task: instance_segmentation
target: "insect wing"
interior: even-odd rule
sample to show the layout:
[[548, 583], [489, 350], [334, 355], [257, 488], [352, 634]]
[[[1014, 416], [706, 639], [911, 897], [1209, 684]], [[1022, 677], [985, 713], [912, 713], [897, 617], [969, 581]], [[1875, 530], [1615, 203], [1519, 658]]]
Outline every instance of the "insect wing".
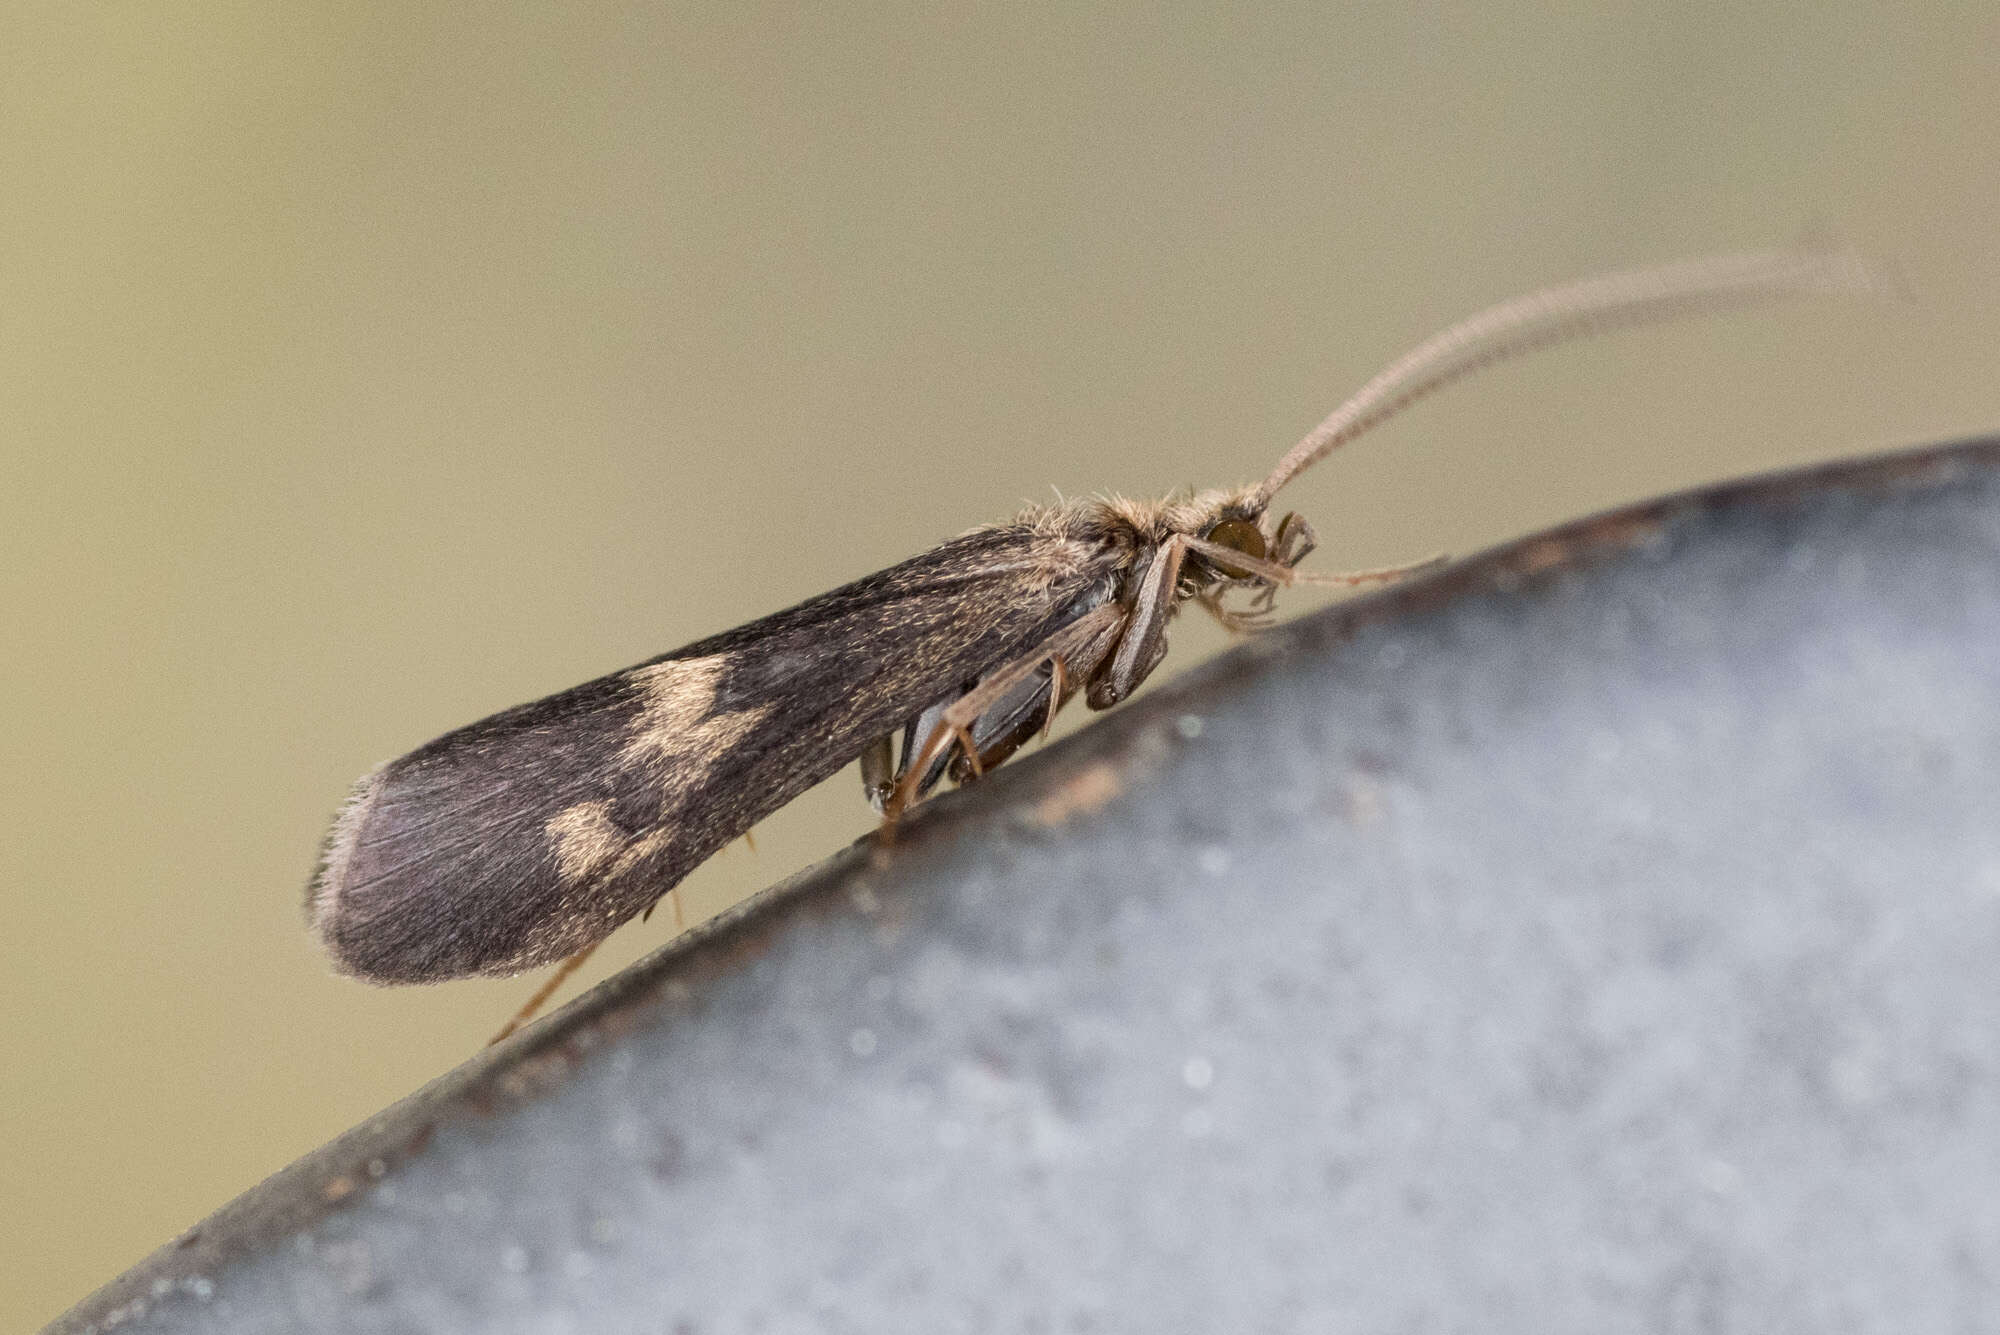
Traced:
[[434, 981], [477, 974], [505, 975], [558, 960], [596, 941], [656, 900], [706, 857], [930, 705], [1046, 637], [1080, 600], [1101, 599], [1117, 556], [1088, 542], [1012, 524], [976, 531], [890, 569], [735, 630], [451, 732], [362, 778], [328, 836], [307, 904], [314, 928], [341, 969], [380, 982]]

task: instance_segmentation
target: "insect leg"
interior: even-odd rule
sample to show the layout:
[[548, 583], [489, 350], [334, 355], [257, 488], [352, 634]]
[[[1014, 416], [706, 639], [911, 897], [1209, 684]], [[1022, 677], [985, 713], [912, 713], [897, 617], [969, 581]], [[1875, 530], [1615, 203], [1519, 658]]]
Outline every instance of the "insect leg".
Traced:
[[1442, 566], [1450, 559], [1448, 554], [1440, 552], [1419, 560], [1400, 565], [1353, 571], [1329, 573], [1295, 573], [1295, 582], [1309, 584], [1339, 587], [1356, 587], [1369, 584], [1394, 582]]
[[1295, 566], [1317, 547], [1316, 534], [1309, 523], [1296, 512], [1288, 512], [1280, 522], [1274, 535], [1271, 555], [1274, 560], [1289, 567]]
[[[1317, 547], [1316, 534], [1308, 522], [1296, 512], [1288, 512], [1278, 524], [1268, 556], [1272, 561], [1293, 569]], [[1265, 582], [1250, 600], [1251, 615], [1261, 619], [1272, 613], [1279, 585]]]
[[1212, 616], [1223, 628], [1233, 634], [1245, 634], [1265, 628], [1271, 623], [1270, 596], [1277, 586], [1264, 584], [1251, 602], [1249, 612], [1237, 612], [1223, 605], [1220, 589], [1212, 589], [1196, 594], [1193, 600]]
[[1072, 689], [1069, 682], [1069, 674], [1064, 658], [1059, 654], [1052, 654], [1049, 661], [1050, 677], [1047, 708], [1040, 731], [1040, 737], [1045, 741], [1051, 731], [1057, 714]]
[[[1050, 650], [1045, 671], [1039, 671], [1002, 700], [982, 713], [972, 726], [982, 767], [992, 770], [1039, 735], [1047, 735], [1058, 712], [1103, 664], [1117, 644], [1128, 617], [1116, 605], [1093, 620], [1098, 629], [1079, 644]], [[961, 758], [950, 767], [953, 777], [963, 782], [967, 775]]]
[[903, 812], [917, 797], [923, 775], [943, 752], [955, 744], [964, 746], [970, 754], [976, 754], [976, 749], [963, 725], [955, 725], [941, 718], [916, 754], [882, 807], [883, 822], [882, 833], [885, 843], [891, 839], [894, 827]]
[[1275, 585], [1308, 584], [1344, 587], [1391, 581], [1437, 566], [1447, 559], [1442, 553], [1412, 563], [1359, 571], [1328, 574], [1299, 572], [1278, 562], [1251, 557], [1234, 549], [1198, 538], [1183, 536], [1172, 540], [1232, 571], [1242, 571], [1255, 578]]
[[499, 1043], [517, 1031], [530, 1020], [565, 981], [586, 962], [601, 941], [591, 943], [562, 961], [524, 1005], [489, 1042], [489, 1046]]
[[875, 740], [859, 757], [860, 772], [865, 794], [871, 805], [880, 813], [894, 787], [896, 778], [894, 736], [890, 734]]
[[[972, 774], [976, 776], [985, 768], [971, 728], [989, 711], [1006, 700], [1010, 693], [1055, 658], [1101, 660], [1127, 619], [1127, 610], [1116, 602], [1104, 602], [1061, 628], [1026, 654], [988, 673], [971, 689], [937, 712], [937, 721], [920, 747], [909, 757], [898, 782], [883, 809], [885, 834], [918, 796], [935, 759], [954, 745], [961, 747]], [[1027, 738], [1002, 737], [1003, 747], [988, 747], [997, 765]], [[1039, 707], [1040, 693], [1029, 697]]]
[[[1128, 624], [1106, 671], [1092, 676], [1086, 698], [1092, 709], [1105, 709], [1125, 698], [1155, 668], [1167, 649], [1166, 626], [1175, 606], [1174, 595], [1185, 553], [1196, 540], [1177, 534], [1160, 545], [1139, 582]], [[1213, 544], [1218, 551], [1230, 550]]]

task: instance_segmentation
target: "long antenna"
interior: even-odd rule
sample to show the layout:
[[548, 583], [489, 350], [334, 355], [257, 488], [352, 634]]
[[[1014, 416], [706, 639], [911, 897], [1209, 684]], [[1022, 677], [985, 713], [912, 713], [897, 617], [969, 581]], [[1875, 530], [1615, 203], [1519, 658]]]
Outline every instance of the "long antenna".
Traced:
[[1884, 275], [1850, 252], [1764, 251], [1705, 257], [1644, 269], [1618, 272], [1541, 290], [1500, 303], [1445, 329], [1384, 369], [1293, 447], [1252, 495], [1259, 508], [1295, 476], [1332, 451], [1376, 427], [1425, 396], [1488, 365], [1544, 347], [1614, 329], [1729, 309], [1784, 297], [1827, 294], [1880, 295], [1893, 287]]

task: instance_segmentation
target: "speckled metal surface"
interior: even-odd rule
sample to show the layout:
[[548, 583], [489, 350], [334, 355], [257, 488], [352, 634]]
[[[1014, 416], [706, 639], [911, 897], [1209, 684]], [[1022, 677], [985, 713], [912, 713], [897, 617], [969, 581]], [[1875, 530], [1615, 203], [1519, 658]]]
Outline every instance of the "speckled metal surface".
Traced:
[[1284, 627], [921, 814], [890, 854], [851, 849], [692, 943], [677, 945], [259, 1187], [56, 1323], [55, 1330], [628, 1331], [1975, 1331], [2000, 1329], [2000, 442], [1980, 442], [1723, 488], [1584, 522]]

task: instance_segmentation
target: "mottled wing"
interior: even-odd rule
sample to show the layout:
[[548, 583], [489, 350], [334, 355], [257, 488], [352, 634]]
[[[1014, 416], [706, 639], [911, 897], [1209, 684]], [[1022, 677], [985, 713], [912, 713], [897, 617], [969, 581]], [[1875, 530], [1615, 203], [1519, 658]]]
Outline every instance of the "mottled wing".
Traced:
[[307, 904], [313, 927], [342, 970], [380, 982], [432, 981], [477, 974], [505, 975], [564, 958], [649, 906], [701, 861], [932, 703], [1030, 648], [1083, 607], [1108, 595], [1120, 556], [1113, 543], [1022, 524], [978, 530], [887, 570], [719, 636], [456, 730], [362, 778], [329, 834]]

